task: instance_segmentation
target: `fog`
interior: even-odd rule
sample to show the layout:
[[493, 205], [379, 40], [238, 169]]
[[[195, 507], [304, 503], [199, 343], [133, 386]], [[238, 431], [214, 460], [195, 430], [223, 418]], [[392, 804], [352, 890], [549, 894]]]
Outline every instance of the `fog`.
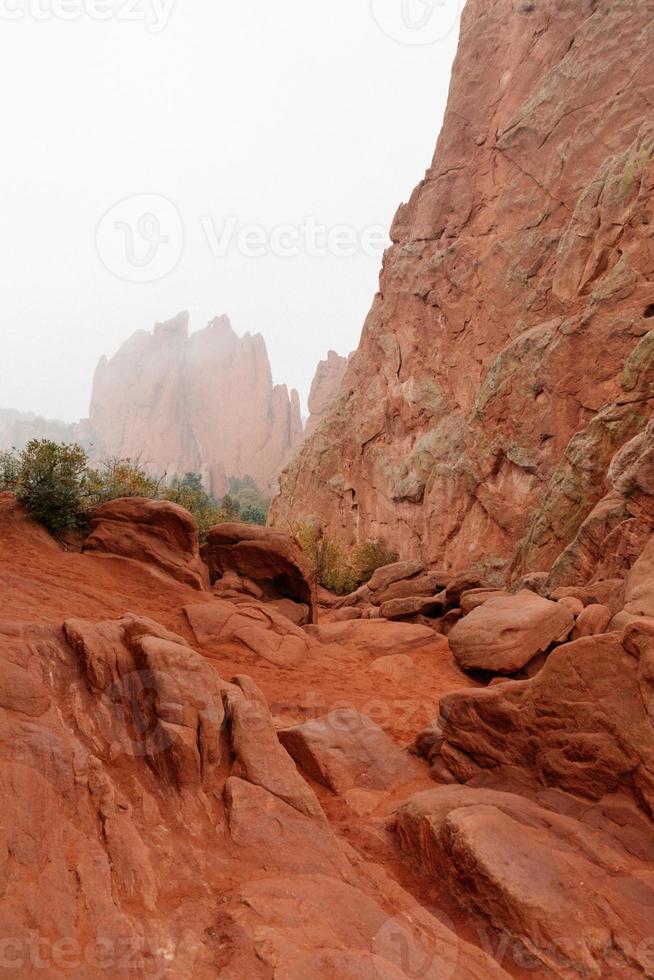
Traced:
[[431, 160], [444, 109], [457, 36], [458, 0], [312, 0], [0, 0], [0, 51], [4, 128], [0, 166], [2, 191], [0, 353], [0, 405], [72, 421], [87, 414], [93, 370], [101, 353], [111, 355], [132, 332], [189, 309], [192, 329], [200, 329], [217, 314], [226, 313], [238, 333], [262, 332], [268, 345], [275, 380], [298, 388], [304, 399], [318, 360], [331, 348], [345, 354], [355, 348], [375, 291], [387, 231], [399, 202], [406, 200]]

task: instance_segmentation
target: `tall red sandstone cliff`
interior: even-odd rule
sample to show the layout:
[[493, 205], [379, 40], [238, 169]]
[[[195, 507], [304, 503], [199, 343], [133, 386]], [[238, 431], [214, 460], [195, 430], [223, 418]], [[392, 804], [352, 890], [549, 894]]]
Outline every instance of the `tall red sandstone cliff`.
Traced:
[[274, 387], [265, 342], [260, 334], [237, 337], [226, 317], [217, 318], [203, 330], [188, 336], [188, 314], [181, 314], [173, 320], [156, 326], [153, 333], [136, 332], [110, 361], [103, 357], [98, 366], [93, 385], [90, 422], [98, 440], [98, 454], [139, 459], [150, 469], [171, 475], [189, 471], [202, 473], [209, 488], [218, 494], [227, 492], [226, 476], [252, 476], [262, 490], [268, 488], [302, 434], [299, 398], [284, 385]]
[[467, 0], [445, 122], [432, 165], [407, 204], [400, 207], [392, 228], [393, 246], [385, 256], [378, 293], [335, 403], [282, 477], [282, 494], [273, 507], [276, 524], [313, 516], [350, 540], [382, 536], [406, 557], [422, 555], [454, 567], [479, 563], [502, 570], [547, 569], [573, 538], [594, 505], [611, 490], [610, 462], [619, 449], [644, 429], [654, 403], [654, 116], [654, 4], [649, 0]]

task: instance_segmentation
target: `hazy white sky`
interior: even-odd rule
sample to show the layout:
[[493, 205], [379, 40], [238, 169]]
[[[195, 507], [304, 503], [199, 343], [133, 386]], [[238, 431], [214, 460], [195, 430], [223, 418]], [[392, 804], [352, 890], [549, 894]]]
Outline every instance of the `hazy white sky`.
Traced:
[[2, 303], [0, 309], [0, 405], [73, 421], [87, 413], [93, 371], [101, 353], [111, 355], [132, 332], [189, 309], [194, 331], [218, 314], [228, 313], [238, 334], [261, 331], [267, 342], [275, 378], [306, 393], [317, 362], [330, 347], [344, 353], [354, 348], [377, 286], [381, 233], [429, 165], [443, 113], [456, 43], [458, 0], [133, 0], [0, 0], [0, 76], [3, 94], [3, 139], [0, 159]]

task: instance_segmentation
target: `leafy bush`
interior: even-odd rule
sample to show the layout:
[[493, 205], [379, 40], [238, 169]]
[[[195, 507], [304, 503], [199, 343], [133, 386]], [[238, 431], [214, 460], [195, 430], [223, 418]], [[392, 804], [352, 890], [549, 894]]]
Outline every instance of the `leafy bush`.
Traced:
[[247, 505], [241, 509], [240, 516], [240, 520], [247, 523], [265, 526], [267, 521], [267, 513], [260, 507], [253, 505]]
[[356, 589], [357, 583], [353, 572], [349, 564], [347, 551], [341, 542], [335, 537], [325, 534], [320, 527], [310, 523], [304, 523], [296, 526], [293, 531], [303, 551], [316, 567], [318, 581], [321, 586], [340, 595], [346, 594]]
[[[248, 523], [265, 524], [270, 506], [270, 499], [261, 494], [252, 476], [247, 475], [241, 478], [235, 477], [229, 477], [229, 497], [239, 506], [240, 514], [239, 519]], [[263, 513], [263, 519], [260, 518]], [[250, 515], [255, 518], [251, 519]]]
[[141, 467], [139, 463], [128, 459], [113, 458], [102, 463], [99, 469], [89, 471], [90, 500], [90, 506], [94, 507], [111, 500], [123, 497], [144, 497], [153, 499], [159, 496], [162, 482], [147, 474]]
[[224, 513], [228, 521], [238, 521], [240, 518], [240, 502], [228, 494], [223, 497], [221, 504], [221, 509]]
[[17, 488], [20, 471], [20, 457], [16, 451], [0, 453], [0, 492], [9, 491], [16, 492]]
[[354, 547], [350, 555], [350, 563], [359, 585], [368, 582], [377, 569], [396, 562], [398, 558], [397, 553], [388, 550], [381, 540], [375, 541], [366, 541]]
[[198, 525], [200, 533], [200, 539], [203, 543], [209, 529], [216, 524], [225, 523], [227, 519], [225, 513], [219, 506], [214, 497], [203, 488], [201, 474], [188, 473], [182, 478], [173, 479], [171, 486], [162, 490], [161, 496], [165, 499], [183, 506], [192, 514]]
[[397, 560], [397, 555], [387, 550], [382, 541], [366, 541], [349, 550], [339, 539], [324, 532], [320, 527], [310, 523], [302, 523], [292, 529], [303, 551], [316, 566], [319, 585], [339, 595], [348, 594], [369, 580], [377, 569]]
[[86, 453], [77, 445], [65, 445], [46, 440], [31, 440], [23, 451], [17, 456], [18, 466], [13, 489], [17, 497], [28, 509], [34, 518], [56, 535], [79, 527], [80, 515], [87, 509], [90, 489]]

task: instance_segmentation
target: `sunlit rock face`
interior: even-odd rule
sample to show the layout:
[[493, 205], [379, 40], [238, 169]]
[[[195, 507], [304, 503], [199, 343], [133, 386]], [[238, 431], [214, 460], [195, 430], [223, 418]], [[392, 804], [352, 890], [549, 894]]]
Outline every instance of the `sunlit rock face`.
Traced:
[[382, 537], [405, 558], [430, 558], [449, 568], [483, 564], [500, 575], [551, 567], [598, 502], [611, 490], [609, 464], [618, 451], [645, 429], [652, 408], [654, 328], [654, 125], [651, 108], [654, 97], [654, 24], [648, 4], [615, 5], [586, 0], [529, 3], [516, 0], [468, 0], [447, 112], [432, 166], [395, 219], [377, 295], [335, 402], [284, 474], [273, 518], [283, 525], [292, 517], [314, 517], [349, 540]]
[[226, 317], [217, 318], [203, 330], [189, 335], [187, 314], [181, 314], [173, 320], [156, 326], [153, 333], [138, 330], [110, 361], [102, 357], [95, 374], [90, 417], [101, 455], [136, 458], [150, 470], [170, 475], [188, 472], [202, 472], [207, 487], [218, 495], [227, 491], [226, 476], [252, 476], [263, 491], [271, 486], [284, 461], [303, 435], [298, 393], [283, 386], [274, 386], [265, 342], [260, 334], [238, 337]]

